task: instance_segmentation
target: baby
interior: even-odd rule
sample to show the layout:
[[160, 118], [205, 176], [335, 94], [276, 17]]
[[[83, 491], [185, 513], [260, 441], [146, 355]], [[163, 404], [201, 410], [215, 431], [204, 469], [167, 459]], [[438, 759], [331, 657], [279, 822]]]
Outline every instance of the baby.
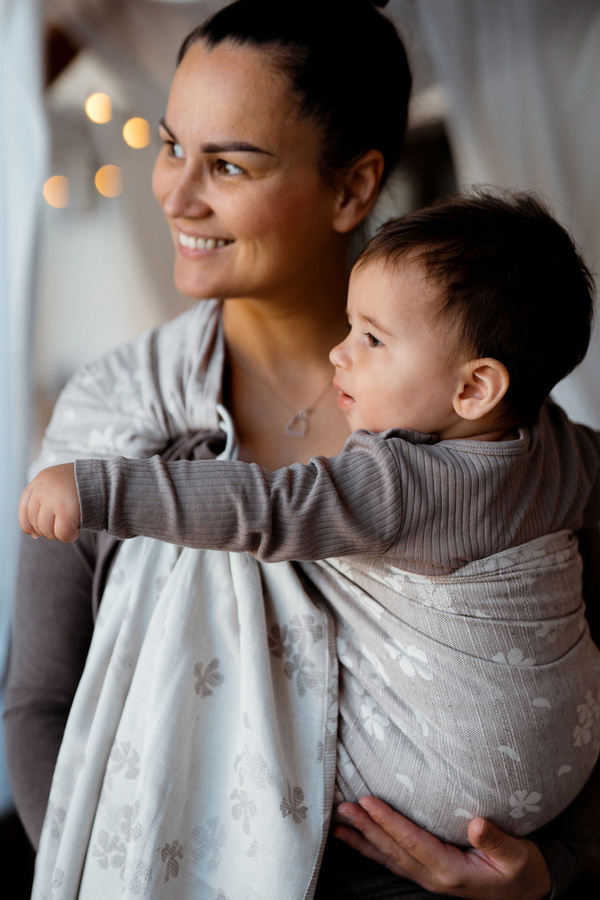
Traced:
[[535, 199], [522, 195], [506, 198], [481, 193], [459, 197], [387, 223], [363, 251], [351, 274], [348, 303], [349, 335], [331, 353], [339, 404], [354, 432], [338, 456], [269, 472], [253, 464], [226, 461], [84, 460], [43, 470], [22, 493], [18, 518], [25, 533], [72, 541], [81, 529], [106, 530], [120, 539], [142, 535], [192, 547], [252, 552], [262, 560], [322, 560], [316, 568], [334, 607], [339, 656], [351, 673], [346, 701], [353, 713], [340, 725], [337, 782], [340, 798], [351, 800], [373, 793], [447, 840], [466, 844], [466, 824], [479, 814], [517, 835], [532, 831], [557, 815], [579, 793], [600, 750], [600, 658], [584, 619], [582, 563], [577, 534], [600, 523], [600, 434], [572, 423], [547, 397], [553, 386], [582, 360], [589, 340], [593, 305], [592, 279], [569, 236]]

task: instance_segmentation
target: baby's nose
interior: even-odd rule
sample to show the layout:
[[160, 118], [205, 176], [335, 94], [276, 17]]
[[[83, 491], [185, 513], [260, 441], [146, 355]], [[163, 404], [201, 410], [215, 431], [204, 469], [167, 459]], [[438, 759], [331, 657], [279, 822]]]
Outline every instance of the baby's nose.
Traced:
[[344, 348], [345, 340], [332, 348], [330, 352], [329, 357], [330, 361], [334, 367], [343, 367], [344, 352]]

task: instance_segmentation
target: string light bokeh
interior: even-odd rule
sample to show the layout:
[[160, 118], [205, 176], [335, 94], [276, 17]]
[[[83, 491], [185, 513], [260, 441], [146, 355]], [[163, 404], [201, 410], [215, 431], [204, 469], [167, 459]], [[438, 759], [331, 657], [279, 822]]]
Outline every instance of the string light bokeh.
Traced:
[[128, 120], [123, 127], [123, 137], [128, 146], [137, 149], [142, 149], [150, 143], [150, 127], [148, 121], [140, 117], [135, 117]]
[[[123, 183], [121, 167], [108, 163], [98, 169], [93, 178], [96, 189], [101, 196], [108, 198], [116, 198], [122, 193]], [[87, 97], [83, 108], [85, 113], [92, 123], [105, 125], [113, 121], [113, 104], [110, 96], [103, 92], [94, 92]], [[43, 189], [43, 195], [47, 204], [56, 209], [62, 209], [69, 206], [70, 198], [68, 175], [54, 174], [46, 180]], [[151, 143], [150, 123], [142, 117], [132, 117], [126, 121], [122, 128], [121, 137], [131, 149], [143, 149]]]
[[60, 175], [56, 175], [49, 178], [45, 183], [43, 189], [43, 195], [45, 200], [51, 207], [58, 208], [63, 208], [69, 205], [69, 189], [67, 177]]
[[86, 101], [84, 107], [86, 113], [90, 120], [98, 124], [105, 124], [112, 120], [112, 102], [110, 98], [106, 93], [98, 92], [89, 96]]
[[122, 190], [122, 181], [121, 170], [118, 166], [109, 164], [102, 167], [96, 172], [94, 182], [97, 189], [100, 194], [105, 197], [116, 197], [120, 195]]

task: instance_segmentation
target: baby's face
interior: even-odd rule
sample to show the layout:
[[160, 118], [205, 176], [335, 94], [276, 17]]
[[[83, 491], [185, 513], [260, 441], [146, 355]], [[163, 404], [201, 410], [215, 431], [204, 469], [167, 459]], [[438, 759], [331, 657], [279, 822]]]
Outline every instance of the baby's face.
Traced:
[[441, 438], [453, 436], [458, 417], [453, 406], [453, 398], [462, 385], [463, 366], [467, 359], [460, 354], [453, 355], [455, 340], [444, 318], [435, 317], [440, 289], [427, 281], [421, 264], [409, 261], [386, 265], [377, 260], [351, 272], [347, 310], [351, 330], [346, 339], [331, 351], [330, 358], [336, 369], [334, 384], [339, 394], [338, 405], [345, 414], [352, 430], [363, 429], [378, 432], [393, 428], [403, 428], [425, 433], [438, 433]]

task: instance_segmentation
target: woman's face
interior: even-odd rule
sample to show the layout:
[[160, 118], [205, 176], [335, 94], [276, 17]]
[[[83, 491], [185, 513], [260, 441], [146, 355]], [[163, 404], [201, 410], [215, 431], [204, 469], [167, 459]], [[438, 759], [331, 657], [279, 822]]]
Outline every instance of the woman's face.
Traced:
[[266, 52], [225, 43], [209, 51], [201, 41], [190, 48], [176, 72], [160, 133], [164, 143], [154, 169], [153, 190], [167, 218], [176, 249], [175, 284], [182, 293], [195, 298], [272, 297], [284, 295], [287, 286], [306, 279], [340, 242], [333, 226], [335, 195], [325, 185], [319, 172], [320, 134], [312, 120], [298, 118], [295, 103], [285, 76], [275, 68]]

